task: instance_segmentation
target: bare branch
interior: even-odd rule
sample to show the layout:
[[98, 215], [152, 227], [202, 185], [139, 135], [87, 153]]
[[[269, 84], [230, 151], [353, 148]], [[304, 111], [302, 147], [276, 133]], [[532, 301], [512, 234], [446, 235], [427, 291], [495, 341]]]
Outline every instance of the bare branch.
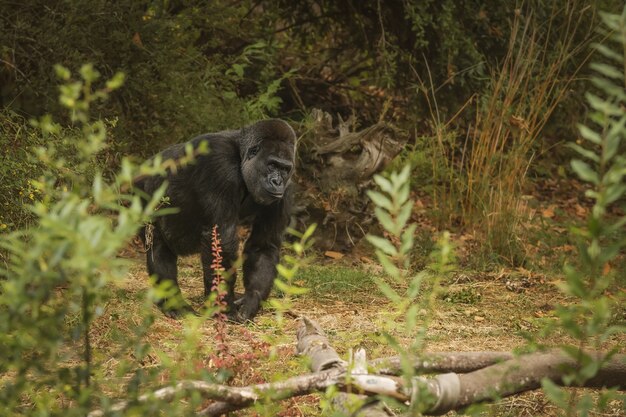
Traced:
[[[436, 415], [465, 407], [471, 404], [492, 400], [539, 388], [544, 377], [562, 385], [564, 377], [580, 366], [572, 358], [559, 351], [533, 353], [514, 357], [511, 353], [499, 352], [450, 352], [425, 355], [413, 361], [417, 372], [435, 372], [458, 371], [437, 375], [432, 378], [414, 377], [411, 387], [406, 386], [401, 378], [367, 373], [365, 351], [357, 351], [352, 367], [341, 360], [318, 324], [305, 317], [298, 333], [298, 352], [309, 356], [314, 373], [295, 377], [280, 382], [260, 384], [246, 387], [234, 387], [199, 381], [183, 381], [173, 386], [162, 388], [152, 393], [142, 395], [133, 402], [122, 401], [112, 406], [109, 411], [123, 411], [134, 403], [144, 403], [156, 400], [169, 401], [186, 396], [191, 392], [198, 392], [202, 397], [216, 402], [199, 412], [200, 416], [219, 416], [229, 412], [248, 407], [258, 401], [274, 401], [326, 390], [329, 386], [336, 386], [341, 392], [361, 395], [363, 400], [367, 400], [364, 396], [388, 396], [405, 403], [417, 398], [416, 394], [425, 388], [435, 402], [422, 414]], [[580, 386], [593, 388], [614, 387], [620, 390], [626, 389], [626, 355], [615, 355], [608, 357], [602, 353], [593, 353], [603, 364], [595, 376]], [[385, 417], [391, 415], [383, 404], [374, 400], [351, 415], [362, 417]], [[401, 366], [398, 357], [374, 361], [369, 365], [379, 372], [397, 374]], [[334, 400], [338, 408], [346, 409], [350, 397], [340, 393]], [[102, 410], [93, 410], [87, 417], [99, 417], [105, 415]]]
[[[413, 368], [416, 373], [443, 373], [448, 372], [465, 373], [475, 371], [500, 362], [511, 359], [515, 357], [512, 353], [506, 352], [495, 352], [485, 351], [483, 352], [449, 352], [427, 353], [412, 359], [413, 363]], [[378, 358], [370, 362], [370, 365], [376, 373], [390, 375], [398, 375], [402, 372], [401, 361], [401, 357]]]

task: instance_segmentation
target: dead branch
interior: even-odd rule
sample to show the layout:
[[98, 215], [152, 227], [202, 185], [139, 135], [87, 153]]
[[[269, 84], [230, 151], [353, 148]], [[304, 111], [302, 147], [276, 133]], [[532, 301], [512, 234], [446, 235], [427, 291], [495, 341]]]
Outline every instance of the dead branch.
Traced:
[[[331, 370], [290, 378], [282, 382], [258, 384], [246, 387], [235, 387], [199, 381], [182, 381], [172, 387], [165, 387], [151, 393], [142, 395], [135, 400], [136, 403], [144, 403], [156, 400], [169, 401], [185, 395], [190, 392], [198, 392], [203, 398], [223, 402], [233, 406], [230, 411], [247, 407], [259, 400], [280, 400], [324, 390], [333, 385], [339, 385], [342, 379], [342, 370], [331, 369]], [[128, 401], [120, 401], [108, 410], [116, 412], [126, 410], [132, 403]], [[87, 417], [99, 417], [105, 414], [100, 410], [93, 410]], [[208, 414], [203, 410], [201, 415], [221, 415], [219, 414]]]
[[[563, 386], [565, 376], [579, 368], [579, 364], [570, 357], [559, 351], [532, 353], [515, 357], [507, 352], [453, 352], [424, 355], [413, 361], [416, 372], [449, 372], [430, 378], [414, 377], [411, 386], [406, 386], [403, 379], [387, 375], [368, 374], [365, 351], [358, 351], [350, 364], [343, 361], [332, 347], [319, 325], [305, 317], [298, 333], [298, 353], [309, 356], [314, 373], [295, 377], [280, 382], [260, 384], [244, 387], [234, 387], [199, 381], [185, 381], [138, 397], [134, 402], [120, 401], [111, 407], [109, 411], [118, 412], [127, 409], [131, 404], [150, 402], [155, 400], [168, 401], [183, 397], [192, 392], [198, 392], [202, 397], [216, 402], [199, 412], [199, 416], [219, 416], [225, 413], [248, 407], [258, 401], [275, 401], [325, 390], [331, 386], [336, 386], [341, 392], [367, 396], [388, 396], [407, 403], [413, 400], [422, 401], [417, 393], [427, 391], [433, 404], [422, 414], [436, 415], [465, 407], [471, 404], [492, 400], [539, 388], [543, 377]], [[596, 375], [579, 386], [593, 388], [613, 387], [621, 390], [626, 390], [626, 355], [621, 354], [608, 357], [602, 353], [594, 353], [596, 359], [603, 362]], [[399, 358], [388, 358], [370, 362], [370, 367], [382, 373], [393, 374], [400, 373]], [[374, 400], [353, 414], [360, 417], [383, 417], [391, 415], [382, 404]], [[340, 393], [335, 400], [336, 407], [346, 409], [348, 396]], [[102, 410], [94, 410], [87, 416], [98, 417], [105, 415]]]
[[[465, 373], [474, 371], [506, 360], [513, 359], [514, 355], [508, 352], [495, 352], [485, 351], [483, 352], [443, 352], [424, 354], [411, 359], [413, 363], [412, 366], [415, 372], [420, 374], [427, 373], [446, 372]], [[401, 357], [390, 357], [371, 360], [370, 365], [375, 373], [387, 375], [398, 375], [402, 372], [401, 361]]]
[[[493, 400], [539, 388], [544, 377], [559, 385], [565, 385], [563, 379], [567, 374], [578, 369], [579, 365], [570, 357], [558, 351], [544, 353], [542, 352], [523, 355], [476, 371], [461, 375], [454, 373], [442, 374], [432, 379], [418, 378], [419, 382], [425, 384], [428, 390], [437, 400], [436, 404], [427, 410], [425, 414], [439, 415], [451, 410], [456, 410], [476, 403]], [[614, 355], [604, 363], [595, 376], [578, 386], [592, 388], [605, 388], [612, 387], [621, 390], [626, 389], [626, 355]], [[597, 360], [603, 360], [605, 354], [595, 354]]]

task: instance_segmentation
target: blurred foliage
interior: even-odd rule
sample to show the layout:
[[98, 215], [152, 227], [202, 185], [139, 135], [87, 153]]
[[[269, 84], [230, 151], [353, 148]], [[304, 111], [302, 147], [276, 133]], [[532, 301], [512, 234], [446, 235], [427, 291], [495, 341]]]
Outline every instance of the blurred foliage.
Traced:
[[[153, 302], [167, 294], [167, 289], [160, 286], [145, 292], [137, 303], [139, 314], [121, 317], [108, 305], [113, 296], [123, 298], [128, 295], [116, 285], [128, 277], [129, 261], [117, 255], [145, 222], [168, 209], [157, 211], [165, 189], [163, 185], [147, 202], [131, 192], [133, 180], [140, 175], [164, 175], [167, 161], [153, 160], [138, 166], [125, 157], [113, 180], [106, 180], [96, 160], [107, 147], [107, 124], [100, 119], [91, 120], [91, 107], [106, 99], [123, 84], [124, 75], [119, 72], [103, 83], [99, 72], [89, 64], [81, 66], [76, 80], [68, 69], [56, 65], [55, 72], [62, 80], [60, 100], [75, 128], [68, 132], [48, 116], [31, 121], [34, 133], [38, 129], [42, 142], [33, 149], [36, 157], [28, 184], [38, 191], [37, 196], [25, 204], [32, 215], [32, 225], [0, 235], [0, 249], [5, 256], [0, 267], [0, 358], [0, 416], [84, 416], [94, 408], [109, 409], [116, 398], [122, 397], [133, 402], [124, 415], [189, 415], [202, 403], [198, 395], [192, 395], [186, 402], [152, 400], [143, 404], [135, 404], [142, 391], [185, 378], [193, 378], [214, 382], [225, 373], [217, 367], [198, 367], [201, 360], [212, 355], [211, 347], [201, 346], [199, 326], [217, 310], [209, 307], [203, 317], [191, 319], [182, 326], [175, 357], [170, 357], [147, 341], [146, 336], [153, 322]], [[198, 150], [189, 149], [177, 163], [187, 163]], [[114, 347], [105, 353], [99, 348], [103, 338]], [[157, 356], [160, 360], [157, 366], [143, 366]], [[107, 412], [106, 416], [123, 413]]]
[[[611, 346], [612, 336], [626, 333], [623, 317], [623, 308], [626, 295], [622, 289], [626, 282], [623, 271], [614, 270], [612, 266], [626, 246], [624, 231], [626, 216], [623, 212], [616, 216], [609, 213], [611, 208], [623, 202], [626, 195], [626, 157], [620, 149], [626, 139], [626, 49], [626, 5], [620, 13], [601, 13], [602, 25], [598, 28], [604, 36], [604, 41], [593, 45], [602, 61], [591, 62], [593, 90], [586, 92], [585, 96], [590, 108], [589, 122], [578, 125], [581, 141], [569, 144], [579, 156], [571, 161], [572, 169], [580, 179], [591, 185], [585, 195], [594, 201], [585, 226], [572, 229], [577, 242], [578, 266], [569, 261], [564, 268], [565, 280], [558, 286], [573, 302], [557, 307], [554, 318], [549, 320], [543, 331], [549, 333], [559, 329], [573, 339], [572, 343], [564, 344], [561, 349], [574, 360], [578, 369], [570, 369], [564, 380], [566, 384], [580, 384], [597, 375], [601, 367], [611, 356], [620, 351], [620, 346]], [[567, 416], [589, 415], [592, 410], [603, 410], [610, 401], [617, 399], [626, 407], [626, 396], [613, 390], [604, 391], [596, 399], [588, 393], [569, 392], [546, 379], [541, 383], [549, 400], [564, 410]], [[610, 348], [606, 354], [597, 356], [588, 353], [605, 349], [608, 343]]]

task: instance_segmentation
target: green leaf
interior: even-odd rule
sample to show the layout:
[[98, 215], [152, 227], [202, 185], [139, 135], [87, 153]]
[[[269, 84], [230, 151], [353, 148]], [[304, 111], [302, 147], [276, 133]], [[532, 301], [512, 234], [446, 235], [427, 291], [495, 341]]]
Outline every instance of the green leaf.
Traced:
[[242, 78], [244, 74], [244, 65], [240, 64], [233, 64], [232, 68], [238, 77]]
[[277, 264], [276, 266], [277, 270], [277, 273], [286, 280], [288, 281], [294, 278], [294, 271], [285, 267], [285, 266], [281, 264]]
[[588, 127], [582, 124], [578, 124], [578, 128], [580, 133], [582, 137], [594, 143], [595, 144], [599, 145], [602, 143], [602, 139], [600, 135], [599, 134]]
[[566, 294], [572, 295], [579, 298], [585, 298], [588, 292], [587, 288], [584, 284], [584, 280], [581, 274], [569, 265], [564, 266], [564, 270], [566, 277], [566, 283], [560, 283], [559, 286]]
[[380, 175], [374, 175], [374, 180], [379, 187], [380, 187], [382, 191], [388, 194], [392, 194], [393, 193], [393, 189], [392, 185], [390, 181], [384, 177]]
[[373, 201], [376, 206], [381, 207], [387, 210], [387, 211], [391, 211], [393, 208], [391, 201], [385, 196], [382, 194], [376, 191], [369, 190], [368, 192], [367, 190], [367, 196]]
[[93, 183], [93, 189], [92, 191], [94, 199], [96, 203], [101, 203], [101, 201], [103, 186], [102, 176], [98, 173], [97, 173], [94, 178]]
[[626, 224], [626, 215], [618, 220], [613, 224], [607, 226], [607, 233], [613, 233], [621, 230]]
[[605, 194], [605, 205], [609, 205], [613, 203], [621, 198], [626, 195], [626, 184], [612, 184], [606, 187]]
[[419, 305], [417, 304], [411, 304], [407, 310], [405, 315], [406, 325], [407, 332], [410, 334], [417, 326], [418, 319]]
[[375, 252], [378, 260], [382, 266], [385, 273], [394, 278], [398, 279], [401, 275], [399, 268], [392, 262], [388, 255], [380, 250], [376, 250]]
[[411, 282], [409, 283], [409, 287], [407, 291], [407, 296], [411, 299], [415, 299], [419, 294], [421, 289], [421, 285], [425, 278], [426, 278], [429, 273], [425, 270], [419, 272], [416, 276], [412, 278]]
[[375, 207], [374, 211], [377, 218], [385, 230], [395, 235], [399, 234], [399, 228], [389, 213], [385, 211], [379, 207]]
[[380, 250], [388, 255], [393, 256], [397, 256], [398, 254], [397, 250], [393, 244], [387, 240], [383, 238], [373, 235], [367, 235], [366, 238], [375, 248]]
[[400, 211], [397, 216], [396, 221], [396, 227], [399, 229], [397, 234], [399, 234], [400, 230], [404, 228], [411, 215], [412, 211], [413, 204], [411, 202], [407, 202], [404, 206], [401, 207]]
[[84, 80], [88, 82], [92, 82], [97, 80], [100, 76], [100, 74], [93, 66], [93, 64], [89, 63], [81, 66], [79, 72]]
[[[401, 205], [408, 201], [409, 200], [410, 192], [410, 184], [407, 182], [401, 187], [397, 193], [396, 198], [397, 203], [395, 204]], [[411, 205], [413, 205], [413, 203], [411, 200]]]
[[575, 143], [571, 142], [566, 145], [567, 146], [573, 149], [581, 155], [598, 163], [600, 162], [600, 158], [592, 151], [582, 147]]
[[602, 158], [604, 162], [608, 162], [614, 157], [618, 150], [620, 145], [620, 141], [624, 136], [625, 131], [624, 128], [626, 124], [626, 116], [622, 116], [620, 120], [616, 121], [612, 121], [611, 126], [606, 136], [605, 145], [603, 151]]
[[608, 116], [621, 116], [623, 112], [621, 108], [605, 100], [590, 92], [588, 92], [584, 95], [586, 99], [592, 108]]
[[564, 410], [566, 409], [569, 401], [569, 394], [563, 389], [559, 387], [553, 382], [547, 378], [543, 378], [541, 381], [542, 388], [548, 399], [555, 405], [560, 408]]
[[571, 166], [574, 171], [582, 180], [593, 183], [594, 185], [598, 185], [600, 182], [598, 174], [586, 163], [582, 161], [574, 158], [571, 162]]
[[589, 67], [606, 77], [611, 78], [618, 80], [624, 80], [624, 74], [612, 66], [604, 63], [592, 62]]
[[402, 234], [401, 239], [401, 244], [400, 248], [399, 253], [404, 254], [408, 254], [412, 248], [414, 244], [414, 236], [417, 225], [412, 223]]
[[293, 295], [302, 295], [308, 293], [310, 290], [306, 288], [290, 285], [283, 281], [279, 279], [278, 278], [275, 282], [276, 287], [281, 291], [286, 294]]
[[606, 95], [610, 97], [614, 97], [622, 101], [626, 101], [626, 93], [623, 88], [618, 85], [610, 80], [597, 77], [592, 77], [591, 81], [593, 85], [594, 85], [603, 91]]
[[383, 294], [394, 304], [398, 304], [402, 301], [402, 297], [386, 282], [379, 278], [374, 278], [375, 282]]
[[114, 90], [120, 88], [123, 84], [125, 80], [125, 74], [121, 72], [117, 72], [111, 79], [106, 82], [106, 87], [111, 90]]
[[620, 32], [620, 24], [621, 24], [619, 15], [602, 11], [598, 11], [600, 16], [603, 24], [613, 31]]
[[411, 168], [409, 164], [405, 165], [401, 171], [398, 175], [397, 180], [398, 178], [398, 183], [403, 185], [408, 183], [410, 178]]
[[302, 240], [305, 241], [306, 241], [312, 236], [316, 229], [317, 225], [318, 224], [314, 223], [310, 225], [309, 225], [306, 230], [302, 236]]
[[65, 81], [69, 80], [71, 76], [71, 74], [69, 70], [65, 67], [59, 64], [55, 64], [54, 67], [57, 77]]
[[621, 54], [617, 53], [611, 49], [607, 46], [600, 43], [592, 43], [591, 46], [605, 57], [613, 60], [620, 64], [622, 64], [624, 58]]

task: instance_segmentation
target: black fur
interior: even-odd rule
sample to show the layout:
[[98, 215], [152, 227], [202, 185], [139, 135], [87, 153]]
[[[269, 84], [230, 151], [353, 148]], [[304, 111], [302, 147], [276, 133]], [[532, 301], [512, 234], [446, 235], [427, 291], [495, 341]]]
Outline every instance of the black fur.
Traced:
[[[261, 301], [268, 299], [275, 277], [284, 231], [288, 224], [292, 189], [290, 179], [293, 171], [295, 148], [295, 132], [285, 121], [274, 119], [257, 122], [238, 131], [226, 131], [198, 136], [189, 142], [195, 149], [201, 141], [208, 141], [209, 153], [198, 157], [194, 163], [164, 177], [150, 177], [136, 183], [136, 187], [151, 195], [164, 181], [168, 181], [166, 195], [169, 199], [169, 206], [179, 208], [179, 212], [155, 219], [152, 248], [147, 252], [147, 267], [149, 274], [156, 276], [157, 283], [170, 280], [176, 291], [175, 300], [162, 300], [159, 304], [167, 316], [176, 317], [183, 313], [194, 311], [183, 299], [177, 282], [177, 259], [179, 255], [186, 255], [200, 252], [203, 269], [205, 296], [209, 296], [212, 284], [211, 228], [217, 224], [223, 250], [223, 266], [233, 274], [228, 284], [227, 300], [230, 318], [237, 321], [252, 319], [258, 312]], [[243, 251], [243, 279], [245, 290], [244, 298], [235, 303], [234, 296], [235, 275], [231, 268], [237, 257], [239, 243], [236, 226], [244, 222], [251, 222], [252, 229]], [[184, 155], [186, 143], [172, 146], [161, 153], [164, 159], [177, 159]]]

